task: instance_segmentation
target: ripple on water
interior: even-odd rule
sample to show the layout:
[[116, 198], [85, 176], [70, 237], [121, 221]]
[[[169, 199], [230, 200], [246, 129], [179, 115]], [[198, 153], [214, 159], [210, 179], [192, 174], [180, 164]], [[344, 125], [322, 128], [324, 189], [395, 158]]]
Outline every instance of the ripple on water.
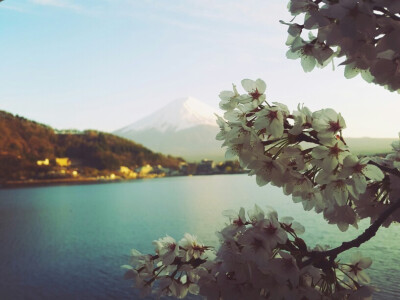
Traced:
[[[225, 222], [221, 214], [224, 209], [250, 208], [256, 203], [262, 207], [268, 204], [276, 209], [280, 216], [291, 215], [306, 227], [305, 238], [311, 246], [317, 243], [337, 246], [344, 240], [354, 238], [368, 226], [368, 222], [361, 222], [359, 231], [352, 229], [342, 234], [335, 226], [329, 225], [320, 216], [312, 212], [305, 212], [300, 205], [296, 205], [278, 189], [270, 186], [259, 188], [253, 178], [243, 175], [180, 177], [112, 184], [48, 187], [0, 190], [0, 261], [0, 299], [138, 299], [138, 293], [130, 287], [132, 283], [122, 280], [123, 272], [119, 267], [128, 262], [131, 248], [136, 248], [143, 252], [153, 252], [152, 241], [167, 234], [179, 239], [186, 232], [192, 233], [208, 244], [217, 244], [215, 233]], [[369, 273], [373, 281], [380, 289], [374, 299], [400, 299], [399, 274], [400, 254], [398, 235], [399, 226], [390, 228], [379, 230], [373, 240], [361, 246], [362, 255], [373, 257], [374, 262]]]

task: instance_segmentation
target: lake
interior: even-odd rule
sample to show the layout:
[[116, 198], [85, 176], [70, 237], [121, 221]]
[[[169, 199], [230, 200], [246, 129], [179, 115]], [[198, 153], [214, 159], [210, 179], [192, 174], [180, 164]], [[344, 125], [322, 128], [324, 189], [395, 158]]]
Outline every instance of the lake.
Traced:
[[[120, 266], [128, 263], [131, 247], [146, 253], [153, 253], [152, 241], [167, 234], [179, 240], [187, 232], [197, 235], [204, 244], [214, 245], [218, 242], [215, 233], [227, 222], [220, 213], [227, 209], [252, 208], [255, 203], [263, 207], [267, 205], [274, 207], [280, 216], [292, 216], [306, 227], [305, 239], [309, 245], [327, 244], [333, 247], [360, 234], [362, 229], [367, 227], [368, 222], [361, 222], [359, 231], [353, 228], [342, 234], [336, 226], [327, 224], [320, 215], [302, 210], [301, 204], [295, 204], [277, 188], [270, 186], [259, 188], [255, 182], [255, 178], [242, 175], [175, 177], [105, 184], [44, 187], [0, 190], [0, 299], [138, 299], [137, 293], [131, 287], [131, 283], [122, 279], [124, 273]], [[372, 240], [361, 247], [362, 255], [372, 257], [373, 263], [369, 272], [373, 282], [380, 290], [373, 299], [398, 299], [400, 295], [400, 227], [396, 225], [388, 229], [382, 228]]]

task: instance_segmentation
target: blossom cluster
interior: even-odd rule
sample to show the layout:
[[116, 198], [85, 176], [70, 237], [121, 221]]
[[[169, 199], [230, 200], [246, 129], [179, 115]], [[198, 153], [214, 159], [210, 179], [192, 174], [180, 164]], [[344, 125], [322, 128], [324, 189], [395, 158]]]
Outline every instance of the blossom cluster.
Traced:
[[[372, 82], [384, 86], [392, 91], [400, 91], [400, 6], [398, 1], [384, 0], [371, 0], [367, 1], [359, 0], [291, 0], [288, 5], [288, 9], [293, 16], [304, 15], [304, 22], [294, 23], [283, 23], [289, 25], [287, 44], [290, 48], [287, 54], [287, 58], [294, 59], [301, 58], [301, 63], [305, 72], [311, 71], [315, 66], [324, 67], [331, 62], [334, 57], [344, 57], [345, 77], [351, 78], [359, 74], [368, 82]], [[308, 32], [308, 37], [303, 36]]]
[[289, 217], [278, 219], [278, 213], [270, 209], [266, 212], [257, 206], [246, 213], [242, 207], [239, 212], [229, 211], [224, 213], [229, 219], [229, 224], [219, 232], [220, 246], [217, 252], [211, 247], [205, 246], [190, 234], [185, 234], [180, 243], [168, 236], [153, 242], [155, 249], [155, 255], [145, 255], [133, 249], [131, 265], [122, 266], [126, 269], [125, 278], [133, 281], [135, 286], [142, 291], [142, 295], [171, 296], [182, 299], [189, 294], [200, 295], [210, 300], [262, 299], [368, 299], [372, 294], [373, 288], [369, 286], [370, 280], [365, 270], [373, 263], [370, 258], [362, 257], [359, 252], [354, 253], [349, 263], [324, 260], [319, 261], [317, 266], [304, 263], [311, 254], [323, 249], [320, 245], [311, 251], [299, 236], [305, 231], [303, 226]]
[[318, 245], [312, 250], [300, 236], [304, 231], [304, 227], [289, 217], [279, 219], [277, 213], [270, 209], [266, 212], [257, 206], [247, 212], [242, 208], [238, 212], [226, 210], [225, 214], [229, 219], [229, 224], [219, 232], [220, 246], [217, 250], [198, 241], [194, 236], [187, 234], [178, 242], [169, 236], [154, 241], [155, 255], [143, 254], [133, 249], [131, 264], [122, 267], [126, 268], [125, 278], [132, 280], [143, 295], [171, 296], [184, 299], [188, 294], [200, 295], [210, 300], [236, 299], [371, 299], [374, 290], [369, 284], [370, 280], [365, 271], [372, 263], [371, 259], [363, 257], [359, 252], [354, 253], [349, 263], [341, 263], [337, 255], [360, 244], [374, 235], [379, 226], [387, 226], [400, 220], [400, 139], [392, 143], [393, 152], [384, 157], [358, 157], [350, 152], [342, 133], [347, 124], [341, 114], [329, 108], [313, 112], [302, 104], [292, 113], [284, 104], [266, 101], [266, 83], [260, 79], [255, 80], [245, 79], [241, 82], [246, 93], [240, 95], [235, 85], [232, 91], [220, 92], [220, 106], [225, 112], [223, 117], [216, 116], [220, 129], [216, 139], [223, 141], [227, 159], [238, 158], [242, 167], [249, 169], [249, 175], [254, 175], [260, 187], [269, 183], [282, 188], [285, 195], [291, 195], [294, 202], [301, 202], [305, 210], [313, 209], [318, 213], [322, 213], [329, 223], [336, 224], [343, 232], [351, 225], [356, 226], [360, 219], [369, 217], [374, 224], [356, 239], [330, 250]]
[[[220, 93], [220, 108], [226, 111], [223, 117], [217, 116], [220, 130], [216, 138], [223, 141], [227, 159], [238, 158], [241, 166], [249, 170], [249, 175], [255, 175], [258, 185], [262, 186], [269, 183], [282, 188], [285, 195], [291, 195], [294, 202], [301, 202], [305, 210], [315, 209], [316, 213], [322, 213], [329, 223], [336, 224], [343, 232], [351, 225], [356, 227], [359, 219], [370, 217], [373, 222], [386, 208], [394, 203], [400, 198], [399, 181], [400, 147], [399, 140], [393, 143], [393, 152], [384, 159], [364, 157], [360, 158], [352, 154], [343, 137], [342, 132], [347, 126], [341, 114], [329, 108], [313, 112], [303, 105], [298, 105], [297, 110], [290, 112], [285, 104], [274, 102], [270, 103], [266, 101], [266, 83], [260, 79], [255, 80], [245, 79], [241, 82], [246, 93], [240, 95], [235, 85], [232, 91], [224, 91]], [[384, 225], [388, 225], [393, 221], [400, 221], [400, 212], [392, 215]]]

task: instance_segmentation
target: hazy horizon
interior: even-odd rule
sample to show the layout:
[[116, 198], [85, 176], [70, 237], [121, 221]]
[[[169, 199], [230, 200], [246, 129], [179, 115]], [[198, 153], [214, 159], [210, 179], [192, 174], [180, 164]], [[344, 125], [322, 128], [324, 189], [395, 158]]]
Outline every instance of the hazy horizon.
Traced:
[[[99, 128], [77, 128], [73, 127], [63, 128], [58, 128], [44, 122], [40, 120], [31, 119], [23, 115], [9, 111], [6, 111], [6, 112], [26, 118], [29, 120], [48, 126], [56, 130], [75, 130], [79, 131], [92, 130], [100, 131], [113, 134], [116, 131], [123, 128], [124, 127], [116, 128], [108, 131], [97, 129]], [[397, 136], [392, 137], [388, 136], [377, 137], [367, 136], [351, 136], [345, 135], [345, 138], [356, 139], [396, 139], [399, 137]], [[152, 112], [147, 115], [143, 116], [143, 118], [134, 121], [125, 125], [129, 125], [133, 123], [137, 122], [150, 116], [154, 114], [154, 112]], [[346, 133], [346, 129], [345, 128], [344, 133]], [[1, 107], [0, 110], [2, 110]], [[175, 101], [170, 101], [173, 102]]]

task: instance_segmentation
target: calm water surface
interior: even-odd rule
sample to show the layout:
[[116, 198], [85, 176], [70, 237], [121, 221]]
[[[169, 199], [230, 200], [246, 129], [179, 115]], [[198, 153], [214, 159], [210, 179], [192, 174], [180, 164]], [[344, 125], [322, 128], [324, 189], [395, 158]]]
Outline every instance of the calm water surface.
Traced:
[[[205, 243], [215, 245], [217, 241], [215, 233], [226, 222], [220, 213], [226, 209], [250, 208], [256, 203], [263, 207], [267, 205], [273, 206], [280, 216], [291, 215], [306, 227], [305, 238], [310, 245], [319, 244], [339, 245], [342, 240], [356, 237], [368, 223], [362, 223], [359, 231], [352, 229], [343, 234], [333, 225], [327, 225], [320, 215], [303, 211], [302, 206], [291, 202], [290, 198], [283, 195], [281, 190], [270, 186], [259, 188], [254, 179], [245, 175], [181, 177], [133, 181], [123, 183], [14, 189], [0, 190], [0, 299], [138, 299], [137, 293], [130, 287], [130, 282], [122, 280], [123, 272], [119, 267], [128, 262], [131, 247], [144, 252], [153, 252], [151, 241], [168, 234], [179, 240], [186, 231], [195, 234]], [[400, 299], [400, 252], [399, 225], [386, 229], [380, 229], [374, 239], [361, 247], [363, 254], [374, 258], [369, 275], [380, 290], [373, 299]]]

